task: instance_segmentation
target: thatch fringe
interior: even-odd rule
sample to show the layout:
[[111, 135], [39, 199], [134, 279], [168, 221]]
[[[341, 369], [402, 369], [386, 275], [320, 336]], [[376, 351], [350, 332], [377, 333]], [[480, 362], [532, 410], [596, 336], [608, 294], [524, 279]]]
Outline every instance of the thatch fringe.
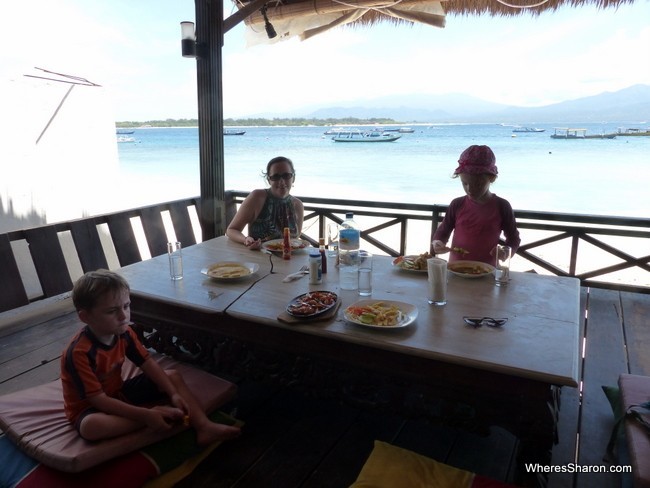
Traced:
[[[539, 3], [543, 0], [441, 0], [445, 12], [450, 15], [495, 16], [515, 16], [523, 14], [529, 14], [536, 15], [549, 10], [553, 11], [565, 5], [574, 8], [584, 6], [596, 6], [600, 8], [615, 8], [623, 4], [631, 4], [635, 0], [548, 0], [542, 4], [531, 8], [525, 8]], [[270, 0], [267, 4], [269, 18], [272, 23], [274, 18], [279, 19], [299, 18], [303, 16], [316, 14], [320, 15], [336, 12], [345, 12], [358, 8], [390, 6], [396, 3], [403, 5], [410, 4], [426, 3], [428, 0], [340, 0]], [[383, 21], [387, 21], [397, 24], [412, 23], [408, 21], [387, 16], [377, 11], [371, 10], [351, 25], [368, 25]], [[245, 22], [254, 24], [264, 22], [259, 11], [247, 18]], [[241, 8], [242, 4], [241, 0], [234, 1]]]

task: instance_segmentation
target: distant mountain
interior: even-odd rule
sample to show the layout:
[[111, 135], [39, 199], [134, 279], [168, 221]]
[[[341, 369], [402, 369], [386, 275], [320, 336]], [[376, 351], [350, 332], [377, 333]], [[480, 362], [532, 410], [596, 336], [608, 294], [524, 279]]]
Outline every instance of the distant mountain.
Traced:
[[515, 121], [528, 120], [534, 120], [538, 122], [566, 122], [577, 121], [590, 122], [613, 121], [645, 121], [650, 120], [650, 85], [636, 85], [614, 92], [606, 92], [596, 95], [531, 109], [519, 107], [510, 107], [499, 113], [506, 119]]
[[635, 85], [615, 92], [606, 92], [596, 95], [539, 107], [522, 107], [503, 105], [456, 93], [440, 95], [425, 95], [421, 94], [390, 96], [367, 100], [362, 103], [348, 104], [332, 107], [309, 107], [283, 115], [291, 117], [336, 118], [352, 117], [363, 118], [387, 117], [404, 122], [478, 122], [539, 123], [624, 121], [650, 121], [650, 85]]

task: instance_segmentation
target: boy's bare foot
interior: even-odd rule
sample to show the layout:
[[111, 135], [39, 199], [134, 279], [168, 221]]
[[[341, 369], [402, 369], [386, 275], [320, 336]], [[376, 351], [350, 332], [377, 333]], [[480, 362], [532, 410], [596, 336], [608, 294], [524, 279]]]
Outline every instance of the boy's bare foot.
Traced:
[[196, 440], [198, 445], [203, 446], [208, 445], [216, 441], [233, 439], [239, 436], [241, 432], [239, 427], [230, 426], [209, 421], [203, 425], [196, 428]]

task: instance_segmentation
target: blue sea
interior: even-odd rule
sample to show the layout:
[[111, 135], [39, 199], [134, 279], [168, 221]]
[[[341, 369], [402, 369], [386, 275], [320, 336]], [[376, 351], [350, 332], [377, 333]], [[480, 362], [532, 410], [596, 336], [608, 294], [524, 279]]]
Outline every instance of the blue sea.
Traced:
[[[513, 127], [496, 124], [462, 124], [432, 125], [409, 125], [414, 131], [391, 143], [334, 143], [322, 127], [246, 127], [244, 136], [225, 136], [225, 186], [227, 190], [248, 191], [266, 186], [262, 174], [269, 159], [281, 155], [291, 158], [297, 170], [293, 195], [430, 204], [445, 204], [463, 194], [459, 179], [451, 179], [460, 153], [471, 144], [488, 144], [496, 153], [499, 176], [492, 188], [493, 192], [509, 200], [515, 209], [605, 215], [648, 217], [650, 194], [647, 189], [650, 178], [650, 137], [618, 137], [614, 139], [559, 140], [550, 138], [555, 126], [567, 124], [535, 125], [546, 130], [541, 133], [512, 133]], [[134, 130], [135, 142], [118, 144], [120, 180], [127, 190], [140, 197], [136, 205], [199, 195], [198, 128], [143, 128]], [[622, 124], [611, 123], [595, 124], [576, 123], [569, 126], [584, 128], [591, 134], [616, 132]], [[624, 126], [646, 128], [639, 124]]]

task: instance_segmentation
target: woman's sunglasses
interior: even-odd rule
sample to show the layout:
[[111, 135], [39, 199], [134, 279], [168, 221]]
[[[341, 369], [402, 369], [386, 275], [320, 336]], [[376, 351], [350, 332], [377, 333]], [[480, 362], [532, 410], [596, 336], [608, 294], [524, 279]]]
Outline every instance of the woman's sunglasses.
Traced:
[[504, 325], [508, 320], [508, 318], [477, 317], [464, 316], [463, 319], [466, 324], [471, 326], [475, 328], [478, 328], [484, 325], [490, 327], [500, 327]]
[[276, 174], [270, 175], [267, 177], [272, 181], [278, 181], [282, 179], [286, 180], [290, 180], [294, 178], [294, 173], [285, 173], [279, 174], [280, 173]]

